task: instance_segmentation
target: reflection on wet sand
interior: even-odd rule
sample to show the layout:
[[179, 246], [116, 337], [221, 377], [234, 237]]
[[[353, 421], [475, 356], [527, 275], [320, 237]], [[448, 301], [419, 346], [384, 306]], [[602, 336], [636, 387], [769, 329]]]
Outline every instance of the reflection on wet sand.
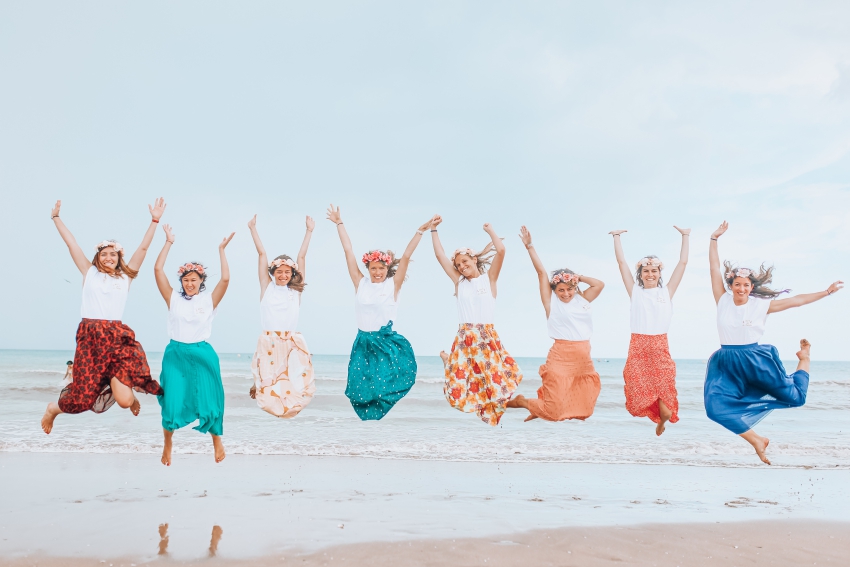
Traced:
[[212, 529], [211, 539], [209, 549], [209, 557], [216, 557], [218, 544], [222, 536], [223, 532], [222, 528], [218, 525], [214, 525]]
[[169, 538], [167, 534], [168, 526], [167, 522], [164, 524], [160, 524], [158, 529], [160, 537], [158, 555], [165, 556], [163, 555], [168, 555], [167, 547], [168, 547]]
[[[169, 524], [165, 523], [159, 525], [158, 529], [160, 538], [159, 544], [158, 555], [163, 556], [168, 556], [168, 551], [169, 537], [167, 533]], [[223, 534], [223, 530], [219, 525], [214, 525], [212, 529], [211, 538], [208, 553], [209, 557], [215, 557], [217, 554], [217, 548]]]

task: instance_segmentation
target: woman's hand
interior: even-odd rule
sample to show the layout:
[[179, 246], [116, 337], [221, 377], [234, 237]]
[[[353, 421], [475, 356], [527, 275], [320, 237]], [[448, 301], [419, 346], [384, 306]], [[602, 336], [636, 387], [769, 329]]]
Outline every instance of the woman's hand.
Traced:
[[530, 233], [524, 224], [521, 228], [520, 237], [524, 245], [528, 248], [532, 243], [532, 238]]
[[306, 226], [306, 230], [311, 232], [314, 230], [315, 226], [315, 221], [310, 216], [306, 216], [305, 222]]
[[162, 197], [156, 199], [154, 206], [149, 205], [149, 209], [152, 219], [156, 221], [159, 221], [163, 214], [166, 207], [166, 203]]
[[165, 233], [167, 242], [173, 244], [175, 240], [174, 234], [173, 234], [171, 225], [165, 224], [162, 227]]
[[495, 234], [495, 231], [491, 224], [492, 223], [485, 223], [483, 226], [483, 230], [487, 233], [492, 236]]
[[256, 213], [251, 220], [250, 219], [247, 225], [250, 231], [252, 231], [256, 229], [257, 217]]
[[674, 228], [684, 236], [688, 235], [691, 233], [691, 229], [686, 229], [678, 228], [680, 227], [674, 225]]
[[333, 222], [338, 225], [343, 221], [341, 221], [340, 208], [338, 207], [334, 208], [332, 203], [327, 211], [327, 219]]
[[442, 223], [442, 218], [441, 216], [437, 214], [432, 219], [430, 225], [431, 230], [436, 229], [437, 226]]
[[627, 230], [613, 230], [615, 231], [610, 231], [609, 234], [613, 236], [618, 236], [622, 234], [623, 233], [627, 232]]
[[220, 242], [219, 249], [220, 251], [224, 249], [230, 242], [234, 236], [236, 232], [232, 232], [229, 236], [225, 237], [221, 243]]
[[725, 233], [729, 226], [727, 221], [723, 221], [721, 225], [713, 232], [711, 236], [713, 239], [717, 239], [722, 235]]
[[54, 218], [59, 216], [61, 205], [61, 200], [57, 200], [51, 212], [51, 218]]
[[831, 284], [827, 290], [826, 290], [829, 296], [836, 292], [842, 289], [844, 284], [844, 282], [840, 280]]
[[430, 219], [419, 227], [417, 230], [418, 233], [422, 234], [432, 226], [433, 216], [432, 219]]

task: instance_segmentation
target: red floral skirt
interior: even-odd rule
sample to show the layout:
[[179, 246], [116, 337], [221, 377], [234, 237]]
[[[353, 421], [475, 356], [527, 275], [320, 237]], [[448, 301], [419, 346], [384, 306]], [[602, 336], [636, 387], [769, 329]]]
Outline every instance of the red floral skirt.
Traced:
[[678, 402], [675, 382], [676, 366], [670, 355], [666, 334], [653, 335], [631, 334], [628, 357], [623, 372], [625, 384], [626, 407], [630, 414], [637, 417], [647, 417], [656, 423], [660, 422], [659, 406], [658, 401], [662, 400], [672, 412], [671, 423], [678, 422]]
[[62, 390], [57, 404], [64, 413], [76, 414], [91, 410], [98, 414], [106, 411], [115, 402], [110, 384], [113, 377], [136, 391], [157, 395], [163, 394], [162, 388], [152, 377], [143, 348], [135, 339], [135, 334], [128, 326], [118, 321], [83, 319], [77, 330], [73, 372], [73, 382]]

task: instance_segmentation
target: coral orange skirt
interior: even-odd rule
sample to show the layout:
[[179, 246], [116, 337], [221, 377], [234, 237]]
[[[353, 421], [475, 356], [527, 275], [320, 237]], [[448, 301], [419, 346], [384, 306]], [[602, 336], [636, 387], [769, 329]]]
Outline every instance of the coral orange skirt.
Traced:
[[601, 387], [599, 375], [595, 370], [590, 355], [590, 341], [576, 341], [556, 340], [548, 354], [546, 363], [540, 367], [539, 372], [543, 382], [537, 393], [537, 399], [528, 399], [528, 408], [531, 414], [548, 421], [560, 421], [568, 419], [577, 419], [584, 420], [592, 415]]
[[672, 412], [671, 423], [678, 422], [678, 402], [675, 382], [676, 366], [670, 355], [666, 334], [653, 335], [631, 334], [628, 357], [623, 373], [625, 384], [626, 407], [630, 414], [636, 417], [647, 417], [656, 423], [660, 422], [658, 399], [662, 400]]

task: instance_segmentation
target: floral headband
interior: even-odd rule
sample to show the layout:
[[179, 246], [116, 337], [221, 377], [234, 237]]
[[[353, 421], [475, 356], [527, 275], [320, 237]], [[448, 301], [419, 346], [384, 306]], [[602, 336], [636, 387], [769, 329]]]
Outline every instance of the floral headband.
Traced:
[[745, 268], [736, 268], [726, 273], [725, 278], [728, 279], [737, 277], [750, 278], [753, 272], [751, 269]]
[[562, 283], [569, 284], [574, 282], [574, 285], [577, 285], [579, 281], [579, 276], [575, 274], [562, 273], [558, 273], [553, 276], [550, 282], [555, 285]]
[[293, 261], [294, 260], [288, 258], [284, 259], [278, 258], [269, 263], [269, 269], [275, 269], [283, 265], [288, 266], [294, 270], [298, 271], [298, 266], [297, 262]]
[[645, 257], [638, 261], [636, 265], [636, 269], [641, 269], [642, 267], [649, 266], [657, 267], [659, 270], [663, 269], [663, 262], [658, 258], [651, 258]]
[[376, 261], [380, 261], [388, 265], [393, 261], [390, 255], [377, 250], [369, 252], [365, 253], [362, 258], [362, 262], [367, 265], [371, 262]]
[[113, 247], [117, 253], [123, 252], [123, 248], [120, 244], [113, 240], [104, 240], [96, 246], [96, 252], [100, 252], [104, 248], [109, 247]]
[[185, 264], [178, 269], [178, 276], [182, 277], [186, 274], [193, 271], [197, 273], [201, 276], [205, 276], [205, 267], [198, 263], [190, 263]]
[[452, 264], [454, 264], [455, 257], [461, 254], [467, 255], [473, 258], [477, 257], [479, 254], [469, 248], [460, 248], [455, 250], [451, 257]]

